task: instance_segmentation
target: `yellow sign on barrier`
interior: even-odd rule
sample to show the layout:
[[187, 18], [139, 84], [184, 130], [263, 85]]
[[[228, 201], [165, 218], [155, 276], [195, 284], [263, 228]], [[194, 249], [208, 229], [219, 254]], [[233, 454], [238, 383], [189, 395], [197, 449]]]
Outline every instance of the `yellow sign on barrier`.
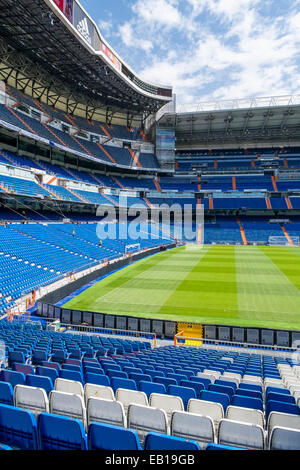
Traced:
[[177, 333], [181, 333], [181, 336], [192, 338], [203, 338], [203, 326], [198, 324], [190, 323], [178, 323]]
[[203, 341], [191, 339], [186, 339], [185, 341], [185, 345], [188, 346], [202, 346], [203, 342]]

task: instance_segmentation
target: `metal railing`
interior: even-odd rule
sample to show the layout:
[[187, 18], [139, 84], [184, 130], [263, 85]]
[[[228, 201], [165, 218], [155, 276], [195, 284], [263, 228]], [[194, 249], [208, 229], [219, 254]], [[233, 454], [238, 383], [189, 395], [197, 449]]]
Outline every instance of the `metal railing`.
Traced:
[[246, 109], [269, 108], [284, 106], [296, 106], [300, 104], [300, 94], [295, 94], [293, 95], [276, 96], [266, 97], [260, 97], [245, 99], [235, 99], [214, 101], [198, 103], [177, 105], [177, 114], [183, 113], [216, 111], [233, 110]]
[[124, 339], [134, 341], [150, 342], [152, 348], [155, 348], [157, 344], [157, 337], [155, 333], [146, 332], [129, 330], [118, 329], [103, 327], [99, 327], [84, 325], [76, 325], [68, 323], [61, 322], [60, 320], [54, 321], [52, 319], [48, 319], [42, 318], [47, 321], [47, 330], [58, 331], [65, 333], [63, 334], [80, 335], [93, 335], [105, 337], [112, 337], [115, 339]]

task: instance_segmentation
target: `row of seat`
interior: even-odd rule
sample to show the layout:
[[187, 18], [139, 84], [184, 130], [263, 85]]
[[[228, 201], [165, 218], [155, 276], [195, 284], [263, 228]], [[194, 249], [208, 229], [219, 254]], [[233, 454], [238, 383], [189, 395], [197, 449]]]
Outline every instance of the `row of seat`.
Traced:
[[[129, 365], [124, 359], [113, 359], [99, 358], [98, 360], [92, 359], [87, 360], [84, 381], [79, 371], [71, 370], [60, 370], [60, 377], [77, 381], [109, 386], [112, 385], [113, 389], [125, 388], [144, 391], [148, 396], [152, 393], [166, 393], [181, 396], [186, 409], [189, 399], [198, 398], [221, 403], [225, 411], [230, 404], [257, 409], [264, 411], [264, 404], [262, 398], [262, 379], [255, 376], [245, 376], [242, 380], [240, 374], [224, 372], [222, 377], [220, 371], [205, 369], [204, 373], [198, 372], [197, 376], [193, 376], [194, 371], [182, 369], [182, 374], [175, 373], [170, 376], [164, 377], [164, 372], [173, 369], [157, 366], [155, 370], [153, 365], [147, 362], [142, 367], [149, 367], [149, 369], [140, 370]], [[263, 384], [274, 385], [266, 395], [266, 417], [275, 408], [280, 412], [299, 414], [299, 407], [295, 403], [295, 399], [283, 386], [280, 379], [266, 378]], [[53, 382], [58, 376], [58, 372], [49, 368], [58, 366], [53, 363], [44, 363], [47, 368], [37, 368], [37, 374], [49, 376]], [[33, 384], [25, 381], [25, 377], [21, 376], [14, 381], [12, 372], [3, 372], [2, 375], [6, 375], [5, 381], [10, 381], [14, 384], [19, 383]], [[77, 366], [80, 370], [82, 362], [73, 360], [73, 364], [62, 365], [74, 370]], [[29, 380], [32, 380], [32, 370], [28, 370]], [[126, 378], [126, 371], [130, 372], [130, 379]], [[151, 382], [152, 377], [148, 375], [152, 373], [154, 382]], [[175, 376], [180, 381], [176, 383]], [[149, 354], [143, 353], [144, 358]], [[130, 357], [132, 363], [134, 358]], [[25, 368], [30, 366], [19, 366]], [[147, 374], [140, 373], [147, 372]]]
[[[61, 448], [73, 449], [134, 450], [173, 450], [191, 450], [206, 449], [209, 444], [217, 444], [252, 450], [262, 450], [266, 448], [262, 427], [257, 425], [224, 419], [220, 421], [216, 439], [212, 421], [209, 417], [181, 412], [172, 412], [171, 431], [169, 435], [166, 420], [166, 413], [160, 409], [130, 404], [128, 411], [128, 427], [124, 427], [125, 422], [116, 422], [116, 406], [122, 407], [121, 403], [92, 397], [88, 399], [88, 407], [90, 419], [87, 423], [83, 423], [74, 410], [74, 399], [78, 400], [80, 396], [61, 392], [52, 392], [50, 410], [36, 412], [36, 421], [33, 413], [27, 409], [5, 405], [0, 405], [0, 442], [22, 449], [54, 449]], [[300, 430], [274, 426], [269, 441], [268, 448], [300, 450]], [[91, 430], [97, 424], [105, 430], [94, 438], [95, 444], [86, 446], [85, 431], [90, 439]], [[152, 433], [160, 434], [164, 441], [149, 446], [148, 437]], [[58, 397], [64, 400], [65, 405], [69, 399], [69, 414], [64, 414], [58, 404]], [[31, 392], [20, 385], [21, 389], [16, 391], [17, 396], [23, 393], [29, 397]], [[135, 443], [128, 443], [128, 437]], [[42, 392], [36, 388], [35, 393]], [[112, 439], [112, 428], [115, 439]]]
[[[278, 368], [278, 364], [285, 364], [289, 366], [288, 362], [282, 358], [276, 358], [278, 362], [273, 357], [269, 358], [253, 357], [249, 360], [249, 355], [245, 354], [230, 354], [222, 356], [214, 351], [207, 354], [205, 351], [194, 353], [189, 356], [190, 351], [187, 354], [172, 350], [164, 350], [161, 348], [158, 350], [135, 355], [135, 360], [131, 354], [129, 359], [138, 361], [137, 367], [148, 366], [152, 365], [156, 369], [164, 365], [165, 370], [178, 367], [182, 367], [182, 373], [193, 372], [198, 368], [199, 371], [209, 374], [210, 378], [221, 379], [228, 380], [229, 376], [231, 381], [235, 378], [237, 382], [249, 380], [256, 383], [262, 387], [267, 385], [268, 383], [273, 385], [282, 386], [283, 381]], [[183, 364], [186, 365], [183, 369]]]
[[[198, 399], [217, 402], [223, 406], [225, 412], [229, 405], [239, 406], [256, 409], [266, 413], [266, 419], [274, 406], [280, 406], [283, 412], [299, 414], [299, 407], [295, 402], [294, 396], [290, 394], [289, 390], [277, 387], [267, 387], [265, 393], [265, 406], [262, 397], [262, 392], [256, 389], [261, 387], [250, 382], [252, 381], [241, 382], [238, 387], [234, 381], [217, 379], [212, 383], [210, 379], [192, 375], [189, 380], [183, 375], [184, 380], [180, 380], [180, 385], [172, 383], [168, 385], [161, 383], [170, 380], [174, 381], [173, 377], [154, 377], [153, 383], [150, 376], [145, 374], [129, 373], [130, 378], [117, 376], [121, 372], [111, 369], [104, 370], [100, 368], [93, 367], [93, 362], [85, 368], [84, 373], [72, 369], [80, 366], [65, 363], [58, 372], [55, 367], [55, 363], [45, 362], [43, 366], [37, 366], [34, 371], [33, 366], [25, 364], [14, 364], [14, 370], [1, 370], [0, 375], [0, 380], [10, 383], [14, 386], [18, 384], [25, 384], [33, 380], [42, 384], [47, 377], [53, 385], [57, 378], [66, 379], [78, 384], [90, 383], [110, 387], [115, 391], [119, 388], [125, 388], [131, 390], [139, 390], [145, 393], [148, 397], [154, 393], [166, 394], [180, 397], [186, 410], [190, 399]], [[53, 389], [50, 384], [46, 391]], [[126, 371], [121, 373], [127, 375]], [[201, 375], [207, 374], [197, 373]]]
[[[0, 442], [1, 440], [0, 450], [10, 450], [14, 449], [29, 450], [142, 450], [136, 431], [95, 422], [90, 424], [86, 433], [81, 422], [78, 420], [43, 412], [35, 419], [33, 414], [29, 411], [16, 408], [6, 405], [0, 405]], [[149, 433], [145, 441], [144, 450], [154, 450], [164, 446], [180, 450], [199, 450], [199, 445], [195, 442], [190, 442], [183, 439], [174, 438], [170, 439], [170, 436], [162, 436]]]
[[0, 326], [0, 339], [5, 345], [5, 351], [9, 367], [12, 367], [14, 363], [26, 363], [39, 364], [44, 361], [49, 361], [63, 363], [69, 358], [83, 359], [84, 358], [91, 358], [117, 354], [122, 354], [151, 348], [150, 342], [131, 339], [130, 340], [106, 336], [85, 335], [73, 334], [69, 331], [65, 333], [61, 333], [43, 330], [40, 322], [36, 322], [36, 328], [29, 328], [27, 324], [25, 326], [5, 321], [1, 321]]
[[[19, 385], [25, 387], [22, 406], [31, 408], [32, 402], [26, 405], [26, 385], [42, 389], [34, 380], [50, 381], [49, 395], [37, 391], [39, 397], [43, 397], [44, 408], [38, 409], [37, 414], [50, 408], [50, 402], [55, 401], [57, 410], [74, 418], [74, 409], [87, 429], [89, 415], [93, 421], [98, 420], [116, 424], [120, 427], [128, 426], [130, 413], [136, 412], [137, 417], [131, 420], [130, 428], [136, 429], [141, 439], [150, 431], [170, 433], [174, 412], [183, 413], [179, 420], [179, 425], [187, 419], [186, 429], [192, 428], [190, 421], [194, 414], [205, 418], [205, 429], [209, 428], [208, 423], [213, 423], [214, 438], [219, 444], [219, 430], [223, 420], [255, 427], [255, 445], [261, 446], [261, 440], [259, 436], [263, 436], [263, 448], [270, 446], [271, 432], [277, 427], [298, 428], [299, 418], [299, 406], [288, 401], [275, 401], [277, 394], [281, 400], [292, 396], [288, 387], [291, 374], [297, 379], [297, 369], [285, 360], [266, 359], [240, 354], [223, 354], [219, 352], [202, 350], [186, 350], [179, 348], [156, 348], [158, 349], [131, 352], [118, 356], [90, 358], [59, 363], [47, 361], [40, 366], [34, 367], [28, 364], [13, 364], [15, 371], [3, 370], [0, 375], [17, 390]], [[83, 386], [91, 376], [97, 380], [106, 378], [106, 383], [96, 390], [97, 395], [85, 397]], [[251, 439], [245, 438], [246, 445], [239, 436], [248, 436], [248, 427], [244, 428], [235, 424], [232, 432], [241, 447], [252, 448]], [[272, 369], [272, 374], [242, 374], [243, 370], [250, 372], [247, 368], [250, 364], [258, 369], [263, 364], [264, 371]], [[253, 407], [253, 400], [260, 400], [257, 396], [237, 395], [237, 390], [258, 394], [262, 397], [262, 409]], [[233, 397], [248, 401], [248, 408], [231, 403]], [[158, 380], [176, 380], [167, 387], [155, 381]], [[143, 429], [146, 422], [148, 426], [152, 419], [154, 428]], [[84, 376], [84, 380], [65, 380], [79, 376]], [[119, 392], [122, 387], [127, 398], [120, 397]], [[241, 367], [234, 372], [232, 367], [238, 363]], [[267, 433], [264, 432], [264, 417], [267, 423]], [[275, 411], [279, 416], [279, 421], [274, 420]], [[24, 372], [17, 371], [18, 367], [25, 367]], [[124, 388], [129, 385], [128, 380], [132, 385], [132, 390]], [[126, 374], [129, 378], [113, 375]], [[23, 380], [19, 384], [16, 374]], [[173, 372], [169, 371], [172, 359]], [[145, 375], [152, 379], [145, 382]], [[191, 359], [196, 367], [192, 370]], [[52, 373], [52, 378], [43, 374]], [[203, 372], [196, 372], [200, 366]], [[160, 388], [166, 393], [158, 393]], [[170, 372], [174, 377], [167, 377]], [[67, 407], [72, 403], [71, 410]], [[160, 371], [162, 375], [155, 376]], [[202, 428], [197, 424], [197, 430]], [[33, 396], [32, 389], [29, 395]]]
[[[225, 413], [222, 406], [218, 403], [201, 400], [191, 399], [188, 404], [188, 410], [184, 411], [182, 400], [178, 397], [152, 393], [149, 398], [144, 392], [122, 389], [118, 389], [114, 395], [112, 388], [90, 384], [86, 384], [83, 390], [82, 384], [58, 378], [55, 382], [55, 390], [50, 391], [49, 398], [43, 388], [15, 385], [12, 400], [7, 400], [6, 404], [29, 410], [37, 417], [41, 412], [48, 412], [81, 420], [85, 429], [94, 421], [105, 423], [137, 430], [142, 443], [147, 432], [159, 432], [197, 441], [201, 448], [210, 442], [220, 442], [220, 436], [223, 421], [235, 422], [240, 424], [232, 425], [231, 435], [234, 434], [235, 444], [248, 448], [252, 446], [247, 441], [252, 434], [256, 435], [254, 439], [258, 448], [267, 446], [275, 427], [285, 427], [300, 431], [300, 416], [272, 411], [268, 418], [267, 432], [263, 432], [264, 422], [262, 411], [229, 405]], [[8, 390], [12, 388], [10, 384], [5, 384]]]

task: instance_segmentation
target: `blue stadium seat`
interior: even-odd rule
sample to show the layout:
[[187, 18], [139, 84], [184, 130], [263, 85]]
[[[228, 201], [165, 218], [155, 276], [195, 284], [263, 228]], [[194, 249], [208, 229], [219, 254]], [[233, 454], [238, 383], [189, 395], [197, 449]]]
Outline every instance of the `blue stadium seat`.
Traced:
[[[70, 358], [66, 360], [64, 364], [76, 365], [81, 367], [81, 369], [83, 364], [82, 360], [74, 359], [70, 357]], [[57, 363], [59, 367], [60, 369], [60, 365]]]
[[289, 395], [290, 393], [289, 389], [282, 388], [270, 386], [269, 385], [266, 389], [265, 393], [266, 397], [268, 396], [269, 392], [273, 392], [282, 394], [286, 394]]
[[[102, 369], [103, 367], [101, 366], [102, 362], [100, 364], [97, 359], [87, 358], [83, 358], [82, 360], [82, 364], [84, 367], [87, 366], [95, 367], [100, 366]], [[66, 362], [70, 361], [70, 359], [67, 359]], [[111, 361], [110, 363], [112, 363]]]
[[57, 370], [49, 367], [39, 366], [37, 366], [36, 369], [36, 375], [40, 376], [49, 377], [54, 384], [55, 381], [59, 376]]
[[240, 396], [244, 396], [248, 397], [257, 398], [261, 400], [263, 399], [262, 394], [261, 392], [247, 389], [240, 389], [240, 388], [236, 390], [235, 394]]
[[63, 363], [61, 367], [61, 370], [66, 370], [73, 371], [77, 372], [82, 373], [82, 366], [80, 365], [71, 364], [67, 363]]
[[267, 394], [266, 399], [266, 401], [270, 401], [270, 400], [288, 403], [295, 404], [295, 398], [292, 394], [276, 393], [271, 391]]
[[172, 378], [176, 380], [178, 386], [180, 384], [181, 380], [186, 380], [187, 378], [186, 376], [182, 374], [172, 373], [168, 373], [167, 376], [168, 378]]
[[14, 405], [14, 392], [13, 387], [10, 383], [6, 382], [0, 382], [0, 403], [12, 406]]
[[119, 371], [121, 372], [122, 370], [120, 365], [110, 362], [108, 363], [103, 361], [101, 364], [106, 374], [107, 370], [112, 370]]
[[87, 450], [87, 440], [82, 422], [77, 419], [72, 419], [64, 416], [60, 416], [46, 413], [42, 413], [38, 415], [37, 422], [39, 445], [40, 450]]
[[208, 386], [208, 390], [209, 390], [221, 393], [228, 395], [230, 402], [234, 393], [234, 387], [228, 386], [220, 385], [213, 383]]
[[282, 402], [270, 400], [266, 402], [266, 407], [265, 411], [266, 415], [266, 419], [268, 419], [269, 414], [273, 411], [290, 414], [299, 415], [300, 415], [300, 409], [298, 405], [289, 403]]
[[121, 378], [128, 379], [128, 374], [125, 372], [117, 370], [113, 370], [109, 369], [107, 371], [106, 369], [106, 374], [109, 378], [116, 377]]
[[54, 350], [53, 353], [52, 358], [53, 362], [57, 362], [57, 363], [61, 364], [65, 362], [67, 358], [71, 357], [70, 356], [66, 351], [62, 350]]
[[[143, 372], [142, 368], [140, 368], [129, 366], [124, 366], [122, 370], [128, 374], [128, 377], [130, 373], [135, 373], [142, 374]], [[148, 366], [147, 364], [146, 369]]]
[[34, 369], [32, 365], [28, 364], [24, 364], [14, 363], [12, 367], [12, 370], [15, 371], [20, 372], [26, 375], [29, 374], [34, 374]]
[[186, 452], [191, 451], [195, 451], [200, 450], [200, 446], [197, 442], [190, 440], [186, 440], [182, 438], [155, 433], [150, 432], [145, 436], [144, 446], [144, 450], [149, 451], [159, 451], [163, 450], [168, 451], [172, 450], [177, 451], [184, 451]]
[[152, 382], [144, 381], [140, 381], [138, 387], [139, 391], [145, 392], [149, 400], [151, 393], [165, 394], [167, 393], [166, 388], [163, 384]]
[[50, 391], [54, 389], [54, 386], [52, 381], [49, 377], [45, 376], [41, 376], [28, 374], [26, 377], [26, 385], [28, 386], [40, 388], [44, 389], [49, 396]]
[[232, 387], [234, 389], [234, 393], [235, 392], [237, 388], [237, 384], [234, 382], [228, 381], [224, 379], [225, 380], [221, 379], [216, 379], [214, 383], [216, 385], [220, 385]]
[[[96, 374], [105, 375], [104, 372], [104, 370], [99, 367], [89, 366], [85, 366], [84, 369], [84, 375], [86, 379], [86, 374], [90, 373], [92, 374]], [[118, 372], [120, 371], [116, 371], [114, 372]]]
[[83, 358], [84, 354], [79, 348], [70, 348], [68, 351], [69, 358], [72, 359], [76, 359], [81, 360]]
[[81, 372], [73, 371], [69, 370], [61, 369], [59, 373], [59, 377], [67, 380], [71, 380], [81, 382], [84, 386], [85, 382], [83, 376]]
[[33, 350], [32, 357], [32, 364], [37, 365], [44, 363], [42, 362], [47, 362], [52, 356], [52, 355], [43, 350], [35, 349], [37, 350]]
[[111, 387], [115, 393], [118, 388], [123, 388], [137, 391], [137, 386], [135, 381], [130, 379], [125, 379], [114, 377], [112, 377], [111, 382]]
[[196, 399], [197, 395], [195, 389], [190, 387], [186, 387], [178, 385], [169, 385], [168, 388], [168, 394], [180, 397], [182, 399], [185, 409], [187, 408], [187, 405], [190, 399]]
[[144, 374], [134, 373], [130, 373], [129, 375], [129, 379], [135, 381], [135, 382], [138, 388], [138, 385], [140, 381], [145, 381], [152, 382], [152, 379], [150, 375]]
[[155, 377], [165, 377], [165, 376], [164, 372], [155, 370], [153, 368], [153, 370], [146, 368], [145, 367], [144, 373], [150, 376], [152, 380], [153, 381]]
[[211, 380], [207, 378], [204, 378], [195, 376], [194, 378], [193, 376], [193, 382], [195, 382], [199, 383], [203, 385], [205, 389], [209, 389], [208, 388], [211, 383]]
[[88, 446], [89, 450], [124, 451], [133, 451], [142, 450], [140, 444], [138, 436], [135, 430], [127, 429], [117, 426], [102, 423], [94, 422], [89, 425], [88, 430]]
[[200, 395], [201, 391], [205, 389], [204, 385], [201, 383], [195, 382], [192, 380], [182, 380], [180, 384], [183, 387], [187, 387], [192, 388], [195, 390], [196, 394], [196, 398], [200, 398]]
[[26, 381], [26, 377], [24, 373], [8, 370], [1, 370], [0, 373], [0, 381], [6, 382], [10, 383], [13, 387], [18, 384], [23, 385], [25, 385]]
[[27, 355], [23, 352], [19, 351], [9, 351], [8, 354], [8, 363], [11, 368], [15, 363], [17, 363], [24, 364], [28, 362], [31, 357], [31, 355]]
[[232, 399], [231, 404], [234, 406], [240, 406], [240, 407], [256, 409], [263, 411], [263, 403], [261, 399], [246, 396], [234, 395]]
[[187, 380], [189, 380], [192, 376], [196, 375], [191, 371], [189, 371], [185, 369], [177, 368], [176, 370], [175, 368], [175, 373], [178, 374], [185, 375]]
[[153, 382], [163, 384], [166, 388], [166, 390], [169, 385], [177, 385], [177, 381], [176, 380], [171, 378], [163, 377], [156, 376], [153, 380]]
[[95, 373], [97, 374], [88, 372], [85, 375], [85, 383], [88, 383], [97, 385], [110, 386], [111, 381], [110, 380], [106, 375]]
[[155, 368], [157, 371], [165, 372], [163, 373], [167, 376], [169, 373], [173, 373], [175, 372], [175, 368], [173, 367], [169, 367], [157, 365]]
[[239, 389], [247, 389], [261, 392], [262, 394], [262, 387], [260, 385], [245, 383], [240, 383], [239, 385]]
[[45, 361], [41, 363], [41, 366], [54, 369], [58, 372], [59, 372], [61, 368], [60, 364], [53, 362]]
[[203, 390], [200, 395], [200, 399], [203, 400], [207, 401], [220, 403], [223, 407], [225, 413], [227, 408], [230, 404], [230, 400], [227, 394], [206, 390]]
[[35, 418], [32, 412], [11, 406], [2, 404], [0, 404], [0, 442], [8, 445], [14, 448], [22, 450], [38, 450], [37, 429]]

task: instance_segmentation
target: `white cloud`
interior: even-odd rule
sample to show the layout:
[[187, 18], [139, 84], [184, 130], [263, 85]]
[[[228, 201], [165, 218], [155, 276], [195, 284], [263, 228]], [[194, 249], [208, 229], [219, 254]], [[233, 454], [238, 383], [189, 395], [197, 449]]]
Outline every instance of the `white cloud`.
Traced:
[[176, 26], [180, 26], [181, 22], [181, 16], [180, 12], [177, 8], [178, 1], [173, 0], [138, 0], [132, 8], [134, 14], [144, 21], [148, 23], [156, 23], [172, 27]]
[[129, 22], [125, 22], [119, 29], [119, 33], [121, 37], [124, 44], [129, 47], [136, 47], [143, 50], [148, 52], [152, 49], [153, 45], [152, 45], [151, 41], [141, 38], [137, 37], [137, 36], [134, 31], [132, 26]]
[[112, 23], [111, 21], [107, 21], [101, 20], [98, 22], [98, 26], [99, 28], [101, 33], [105, 32], [106, 33], [110, 33], [112, 28]]
[[297, 92], [300, 79], [300, 25], [299, 0], [219, 0], [135, 0], [129, 9], [131, 17], [126, 19], [116, 28], [123, 57], [141, 77], [155, 83], [173, 85], [179, 103], [217, 99], [225, 99], [286, 94]]

